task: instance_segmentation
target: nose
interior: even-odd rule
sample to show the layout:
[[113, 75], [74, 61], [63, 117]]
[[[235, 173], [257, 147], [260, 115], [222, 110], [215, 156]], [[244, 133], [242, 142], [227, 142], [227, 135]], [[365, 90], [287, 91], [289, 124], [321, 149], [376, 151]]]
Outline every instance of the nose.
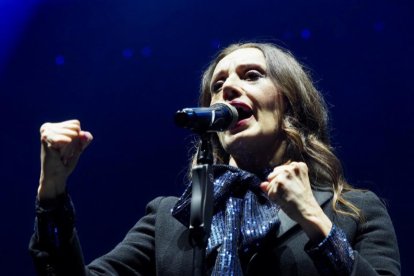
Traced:
[[240, 97], [241, 93], [241, 89], [238, 82], [239, 82], [239, 80], [237, 76], [230, 76], [232, 77], [228, 77], [224, 83], [222, 88], [223, 92], [223, 99], [226, 101], [230, 101], [236, 98]]

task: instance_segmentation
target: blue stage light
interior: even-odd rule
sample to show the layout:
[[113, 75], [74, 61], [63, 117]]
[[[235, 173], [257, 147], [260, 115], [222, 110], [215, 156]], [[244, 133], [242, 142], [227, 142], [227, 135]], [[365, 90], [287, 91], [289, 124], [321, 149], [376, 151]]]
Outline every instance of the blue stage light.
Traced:
[[311, 36], [311, 31], [308, 29], [303, 29], [301, 33], [301, 37], [306, 40], [310, 38]]
[[380, 21], [377, 21], [374, 25], [374, 30], [377, 32], [382, 32], [384, 29], [384, 23]]
[[63, 55], [57, 55], [55, 58], [55, 64], [60, 66], [63, 65], [64, 65], [65, 61], [65, 59]]
[[132, 49], [128, 48], [127, 48], [123, 50], [123, 54], [122, 52], [124, 58], [128, 59], [132, 58], [134, 53]]
[[146, 58], [151, 57], [152, 53], [152, 49], [148, 46], [147, 46], [141, 49], [141, 55]]

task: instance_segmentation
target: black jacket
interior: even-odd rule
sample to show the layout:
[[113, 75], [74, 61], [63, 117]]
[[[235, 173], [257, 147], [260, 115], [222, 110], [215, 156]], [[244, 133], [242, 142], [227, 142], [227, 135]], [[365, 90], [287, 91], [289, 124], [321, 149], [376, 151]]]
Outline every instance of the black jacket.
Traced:
[[[39, 275], [93, 275], [191, 275], [192, 259], [192, 248], [189, 243], [188, 229], [171, 216], [171, 210], [178, 199], [174, 197], [159, 197], [150, 202], [147, 206], [146, 213], [127, 234], [123, 241], [107, 254], [95, 260], [85, 267], [75, 229], [68, 239], [60, 245], [60, 251], [49, 252], [39, 240], [36, 232], [32, 238], [30, 248]], [[363, 220], [359, 221], [349, 216], [339, 215], [332, 210], [332, 193], [324, 191], [314, 191], [314, 195], [325, 212], [335, 225], [342, 229], [354, 250], [355, 259], [351, 275], [363, 276], [378, 275], [400, 275], [400, 264], [398, 247], [393, 225], [383, 203], [371, 192], [352, 191], [345, 194], [346, 198], [362, 210]], [[270, 242], [263, 248], [244, 263], [246, 275], [321, 275], [315, 265], [314, 261], [304, 249], [309, 240], [298, 224], [290, 219], [284, 212], [280, 210], [281, 225], [278, 232]]]

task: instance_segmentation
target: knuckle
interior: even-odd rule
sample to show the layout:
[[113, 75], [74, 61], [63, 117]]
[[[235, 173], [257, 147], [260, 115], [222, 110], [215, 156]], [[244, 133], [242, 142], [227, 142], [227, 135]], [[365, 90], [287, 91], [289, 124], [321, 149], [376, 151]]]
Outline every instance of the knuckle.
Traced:
[[304, 172], [308, 172], [308, 167], [306, 163], [302, 162], [300, 163], [300, 167]]
[[289, 167], [293, 169], [298, 168], [299, 167], [299, 163], [297, 162], [293, 162], [289, 164], [290, 166]]
[[45, 123], [43, 123], [40, 128], [40, 132], [42, 133], [43, 132], [47, 129], [48, 129], [51, 123], [47, 122]]
[[81, 125], [80, 121], [78, 119], [74, 119], [70, 121], [71, 123], [76, 125], [77, 126], [75, 127], [80, 129], [80, 125]]
[[284, 177], [280, 174], [279, 174], [274, 177], [272, 182], [274, 183], [278, 183], [282, 181], [283, 180], [282, 177]]
[[278, 176], [280, 180], [285, 181], [283, 180], [288, 180], [292, 178], [291, 172], [290, 168], [284, 168], [283, 170], [279, 171], [280, 172], [276, 175]]
[[44, 133], [41, 133], [40, 137], [42, 141], [43, 141], [47, 140], [48, 136]]

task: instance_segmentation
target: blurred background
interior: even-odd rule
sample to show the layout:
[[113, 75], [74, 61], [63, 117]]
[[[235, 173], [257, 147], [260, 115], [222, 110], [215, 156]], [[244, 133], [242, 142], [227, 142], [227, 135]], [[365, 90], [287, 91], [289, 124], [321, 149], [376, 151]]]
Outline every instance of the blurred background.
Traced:
[[2, 133], [0, 137], [0, 178], [2, 189], [0, 195], [1, 225], [0, 275], [33, 275], [32, 261], [27, 251], [28, 242], [33, 230], [34, 204], [39, 174], [39, 127], [44, 122], [54, 122], [76, 118], [80, 120], [83, 128], [92, 132], [95, 139], [83, 156], [69, 181], [69, 189], [77, 211], [77, 225], [87, 263], [114, 247], [143, 213], [146, 202], [158, 195], [180, 195], [183, 189], [192, 136], [189, 132], [175, 127], [172, 118], [177, 109], [196, 105], [201, 72], [217, 51], [230, 43], [248, 40], [271, 41], [291, 50], [296, 57], [311, 70], [315, 81], [329, 103], [332, 120], [333, 143], [344, 165], [347, 179], [355, 186], [372, 190], [385, 200], [394, 223], [400, 246], [403, 275], [414, 275], [409, 255], [414, 245], [411, 231], [413, 215], [413, 144], [414, 132], [412, 76], [414, 27], [412, 16], [414, 11], [410, 1], [388, 0], [307, 1], [301, 0], [280, 1], [274, 0], [160, 0], [144, 1], [122, 0], [0, 0], [0, 113]]

